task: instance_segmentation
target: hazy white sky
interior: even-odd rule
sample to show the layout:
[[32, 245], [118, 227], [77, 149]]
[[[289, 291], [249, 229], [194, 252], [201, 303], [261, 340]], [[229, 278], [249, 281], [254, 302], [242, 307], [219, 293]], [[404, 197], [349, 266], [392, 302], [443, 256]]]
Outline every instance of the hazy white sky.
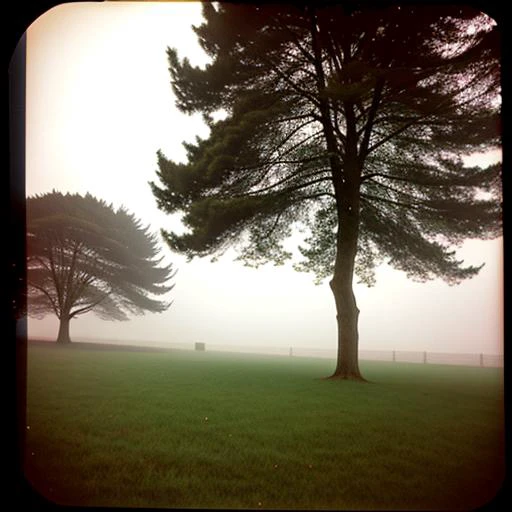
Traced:
[[[178, 112], [174, 106], [166, 55], [167, 46], [176, 47], [197, 66], [207, 62], [190, 27], [201, 22], [199, 3], [82, 3], [57, 5], [28, 28], [27, 87], [27, 196], [56, 190], [92, 194], [119, 207], [122, 203], [155, 231], [177, 225], [177, 221], [159, 211], [147, 182], [155, 179], [157, 149], [161, 148], [168, 157], [183, 160], [185, 155], [181, 142], [208, 133], [199, 116], [189, 117]], [[175, 302], [168, 312], [137, 317], [127, 322], [105, 322], [88, 313], [71, 322], [71, 336], [148, 342], [190, 343], [198, 341], [215, 344], [336, 348], [335, 306], [328, 283], [315, 286], [311, 275], [294, 272], [291, 266], [250, 269], [234, 261], [235, 253], [228, 253], [215, 264], [204, 258], [189, 263], [162, 244], [163, 253], [179, 270], [171, 297]], [[377, 271], [377, 285], [371, 289], [357, 284], [355, 289], [360, 311], [360, 349], [385, 349], [501, 353], [503, 344], [502, 267], [502, 239], [490, 242], [468, 241], [458, 253], [469, 264], [487, 263], [478, 277], [452, 288], [440, 281], [421, 284], [408, 280], [404, 274], [383, 266]], [[59, 321], [50, 316], [40, 321], [29, 318], [29, 336], [56, 337]]]

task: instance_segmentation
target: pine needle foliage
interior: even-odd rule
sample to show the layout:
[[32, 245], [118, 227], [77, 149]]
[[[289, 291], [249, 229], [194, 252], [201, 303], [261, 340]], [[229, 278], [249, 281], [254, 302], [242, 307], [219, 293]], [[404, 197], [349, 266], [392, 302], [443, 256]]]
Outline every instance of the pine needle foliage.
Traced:
[[[204, 5], [205, 23], [196, 29], [201, 45], [213, 59], [205, 69], [192, 67], [186, 59], [179, 61], [176, 50], [167, 50], [178, 108], [187, 113], [203, 112], [212, 131], [208, 139], [186, 144], [188, 164], [176, 164], [159, 152], [159, 178], [163, 186], [151, 184], [160, 207], [169, 212], [183, 211], [190, 232], [181, 236], [164, 232], [171, 248], [189, 255], [208, 255], [238, 239], [246, 243], [241, 252], [247, 262], [279, 261], [289, 256], [279, 243], [298, 219], [312, 228], [300, 269], [313, 271], [322, 278], [333, 274], [336, 246], [337, 206], [320, 105], [323, 97], [329, 108], [329, 120], [336, 132], [336, 157], [343, 167], [350, 150], [357, 153], [361, 205], [358, 271], [364, 282], [371, 282], [372, 268], [379, 255], [385, 256], [391, 264], [422, 280], [439, 276], [453, 283], [477, 273], [477, 267], [462, 267], [447, 247], [468, 238], [491, 238], [499, 235], [500, 189], [500, 165], [465, 168], [461, 156], [499, 146], [499, 79], [497, 27], [483, 14], [465, 8], [397, 7], [376, 11], [355, 10], [347, 14], [340, 5], [316, 8], [316, 27], [323, 84], [317, 70], [310, 27], [313, 9], [288, 5]], [[222, 108], [229, 114], [225, 120], [214, 123], [211, 115]]]

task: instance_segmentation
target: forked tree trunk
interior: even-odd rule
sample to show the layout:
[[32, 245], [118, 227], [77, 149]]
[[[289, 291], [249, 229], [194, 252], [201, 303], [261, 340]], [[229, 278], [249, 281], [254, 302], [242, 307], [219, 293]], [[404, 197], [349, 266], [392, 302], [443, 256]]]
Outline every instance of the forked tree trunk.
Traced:
[[67, 344], [71, 343], [69, 332], [69, 326], [70, 320], [69, 316], [65, 315], [61, 315], [60, 320], [58, 335], [56, 342], [60, 344]]

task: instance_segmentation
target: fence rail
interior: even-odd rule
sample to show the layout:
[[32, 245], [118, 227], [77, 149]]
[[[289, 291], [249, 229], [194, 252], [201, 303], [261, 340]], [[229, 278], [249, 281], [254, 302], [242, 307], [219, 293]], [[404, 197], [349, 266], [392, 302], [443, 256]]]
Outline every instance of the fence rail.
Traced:
[[[439, 364], [469, 366], [491, 367], [500, 368], [504, 365], [503, 355], [497, 354], [471, 353], [449, 353], [422, 351], [378, 350], [367, 350], [361, 349], [358, 354], [361, 361], [379, 361], [427, 364]], [[329, 349], [291, 346], [287, 347], [265, 346], [242, 346], [211, 344], [205, 344], [205, 349], [209, 351], [222, 351], [286, 356], [295, 357], [313, 357], [335, 359], [337, 355], [336, 349]]]
[[[310, 357], [335, 359], [337, 355], [336, 349], [332, 349], [290, 346], [228, 345], [198, 342], [192, 343], [185, 343], [145, 342], [114, 340], [83, 338], [77, 337], [76, 342], [88, 342], [104, 344], [125, 345], [170, 349], [195, 350], [218, 352], [248, 353], [266, 355], [276, 355], [292, 357]], [[378, 350], [371, 350], [361, 349], [358, 354], [361, 361], [378, 361], [404, 363], [431, 364], [439, 364], [469, 366], [501, 368], [504, 366], [504, 358], [502, 354], [469, 353], [448, 353], [424, 351]]]

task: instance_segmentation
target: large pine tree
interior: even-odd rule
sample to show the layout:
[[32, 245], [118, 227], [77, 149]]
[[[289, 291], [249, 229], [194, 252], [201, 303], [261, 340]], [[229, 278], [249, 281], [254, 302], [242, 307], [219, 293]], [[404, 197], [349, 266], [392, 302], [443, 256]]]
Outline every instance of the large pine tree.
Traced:
[[[467, 238], [491, 238], [500, 235], [500, 165], [465, 167], [462, 157], [499, 147], [499, 43], [497, 25], [487, 16], [470, 8], [437, 6], [366, 9], [352, 2], [350, 11], [337, 3], [318, 3], [270, 5], [203, 4], [204, 23], [194, 29], [211, 62], [203, 69], [191, 66], [187, 59], [180, 60], [175, 50], [167, 49], [177, 106], [185, 113], [201, 112], [210, 129], [209, 138], [186, 144], [187, 164], [173, 162], [159, 152], [158, 184], [151, 183], [159, 208], [169, 213], [182, 212], [187, 233], [162, 232], [171, 248], [192, 257], [214, 254], [235, 243], [247, 263], [281, 262], [290, 256], [281, 244], [298, 222], [309, 228], [298, 269], [316, 272], [318, 279], [329, 277], [336, 304], [338, 324], [338, 357], [334, 378], [362, 379], [358, 365], [358, 310], [352, 287], [354, 271], [367, 285], [374, 282], [373, 267], [382, 259], [420, 281], [439, 277], [452, 284], [475, 275], [480, 268], [462, 265], [452, 248]], [[218, 111], [226, 116], [215, 122]]]
[[42, 317], [49, 313], [55, 314], [60, 320], [57, 343], [70, 343], [69, 322], [77, 316], [92, 311], [101, 318], [111, 320], [128, 320], [128, 314], [141, 314], [145, 312], [163, 312], [170, 304], [151, 297], [168, 293], [174, 286], [166, 284], [173, 276], [172, 266], [159, 266], [157, 238], [123, 207], [115, 210], [104, 202], [90, 195], [64, 194], [55, 192], [27, 198], [27, 273], [29, 314], [36, 317]]

